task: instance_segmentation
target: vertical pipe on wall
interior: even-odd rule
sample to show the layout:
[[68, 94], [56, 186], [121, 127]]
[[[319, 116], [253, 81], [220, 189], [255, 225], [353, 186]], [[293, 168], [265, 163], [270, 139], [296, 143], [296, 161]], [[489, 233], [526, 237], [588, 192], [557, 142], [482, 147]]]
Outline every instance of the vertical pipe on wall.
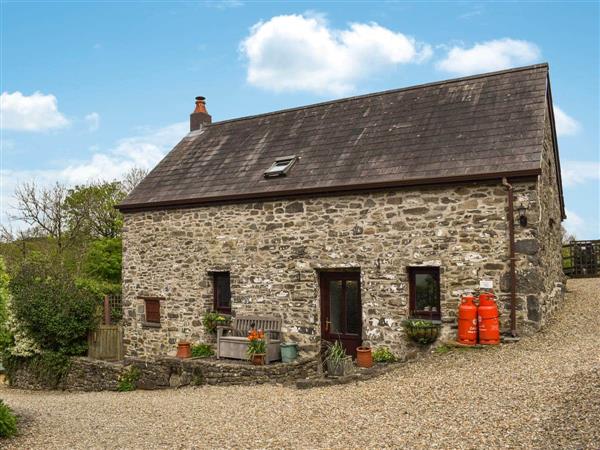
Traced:
[[510, 272], [510, 287], [511, 291], [510, 306], [510, 332], [513, 337], [517, 336], [516, 325], [516, 271], [515, 264], [516, 264], [514, 240], [514, 216], [513, 193], [513, 188], [511, 184], [509, 184], [506, 177], [502, 178], [502, 183], [507, 189], [507, 195], [508, 205], [507, 218], [509, 234], [509, 250]]

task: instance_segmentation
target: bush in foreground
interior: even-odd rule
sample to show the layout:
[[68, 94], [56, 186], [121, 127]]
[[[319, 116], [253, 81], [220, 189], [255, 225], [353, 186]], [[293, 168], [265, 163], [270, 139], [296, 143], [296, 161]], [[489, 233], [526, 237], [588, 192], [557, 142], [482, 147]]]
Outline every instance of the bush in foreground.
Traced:
[[99, 303], [97, 297], [88, 290], [78, 287], [72, 277], [60, 268], [56, 268], [44, 263], [33, 262], [23, 265], [10, 283], [10, 289], [12, 296], [12, 308], [16, 319], [27, 331], [34, 340], [40, 345], [42, 350], [60, 353], [66, 355], [83, 355], [87, 349], [87, 334], [94, 329], [99, 317]]
[[17, 422], [16, 418], [8, 406], [4, 404], [2, 400], [0, 400], [0, 438], [4, 438], [12, 436], [17, 433]]

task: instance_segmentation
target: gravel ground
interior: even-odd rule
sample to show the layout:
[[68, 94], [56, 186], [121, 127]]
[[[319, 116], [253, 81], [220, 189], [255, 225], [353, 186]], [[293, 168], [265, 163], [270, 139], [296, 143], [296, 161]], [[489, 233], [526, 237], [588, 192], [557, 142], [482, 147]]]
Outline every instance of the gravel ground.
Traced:
[[573, 448], [600, 448], [600, 279], [570, 280], [568, 300], [553, 322], [534, 337], [522, 339], [519, 343], [478, 350], [458, 350], [413, 362], [376, 379], [355, 384], [303, 391], [280, 386], [232, 387], [205, 387], [163, 391], [138, 391], [130, 393], [88, 393], [32, 392], [2, 388], [0, 394], [21, 417], [21, 435], [0, 445], [9, 448], [170, 448], [275, 447], [282, 448]]

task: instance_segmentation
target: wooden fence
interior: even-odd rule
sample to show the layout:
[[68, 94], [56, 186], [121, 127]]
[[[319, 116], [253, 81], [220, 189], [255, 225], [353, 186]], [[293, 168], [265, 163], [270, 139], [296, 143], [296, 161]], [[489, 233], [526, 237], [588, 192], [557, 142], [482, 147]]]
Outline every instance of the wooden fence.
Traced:
[[91, 332], [88, 336], [88, 357], [96, 359], [107, 360], [119, 360], [123, 359], [123, 327], [120, 325], [99, 325], [95, 331]]
[[567, 244], [563, 245], [562, 251], [563, 265], [564, 274], [570, 277], [587, 278], [596, 277], [600, 277], [600, 240], [590, 240], [588, 241], [573, 241]]

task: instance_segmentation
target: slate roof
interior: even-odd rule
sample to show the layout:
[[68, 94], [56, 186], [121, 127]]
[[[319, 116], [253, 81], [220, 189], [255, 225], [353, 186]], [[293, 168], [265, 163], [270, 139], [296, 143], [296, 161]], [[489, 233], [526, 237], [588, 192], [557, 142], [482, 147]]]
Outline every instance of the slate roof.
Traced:
[[[545, 114], [547, 106], [548, 65], [542, 64], [533, 66], [371, 94], [210, 124], [201, 131], [188, 134], [148, 175], [118, 207], [123, 211], [165, 207], [177, 205], [188, 206], [211, 202], [408, 185], [412, 185], [507, 176], [532, 176], [540, 173]], [[279, 156], [295, 155], [300, 158], [285, 177], [266, 179], [263, 174]]]

